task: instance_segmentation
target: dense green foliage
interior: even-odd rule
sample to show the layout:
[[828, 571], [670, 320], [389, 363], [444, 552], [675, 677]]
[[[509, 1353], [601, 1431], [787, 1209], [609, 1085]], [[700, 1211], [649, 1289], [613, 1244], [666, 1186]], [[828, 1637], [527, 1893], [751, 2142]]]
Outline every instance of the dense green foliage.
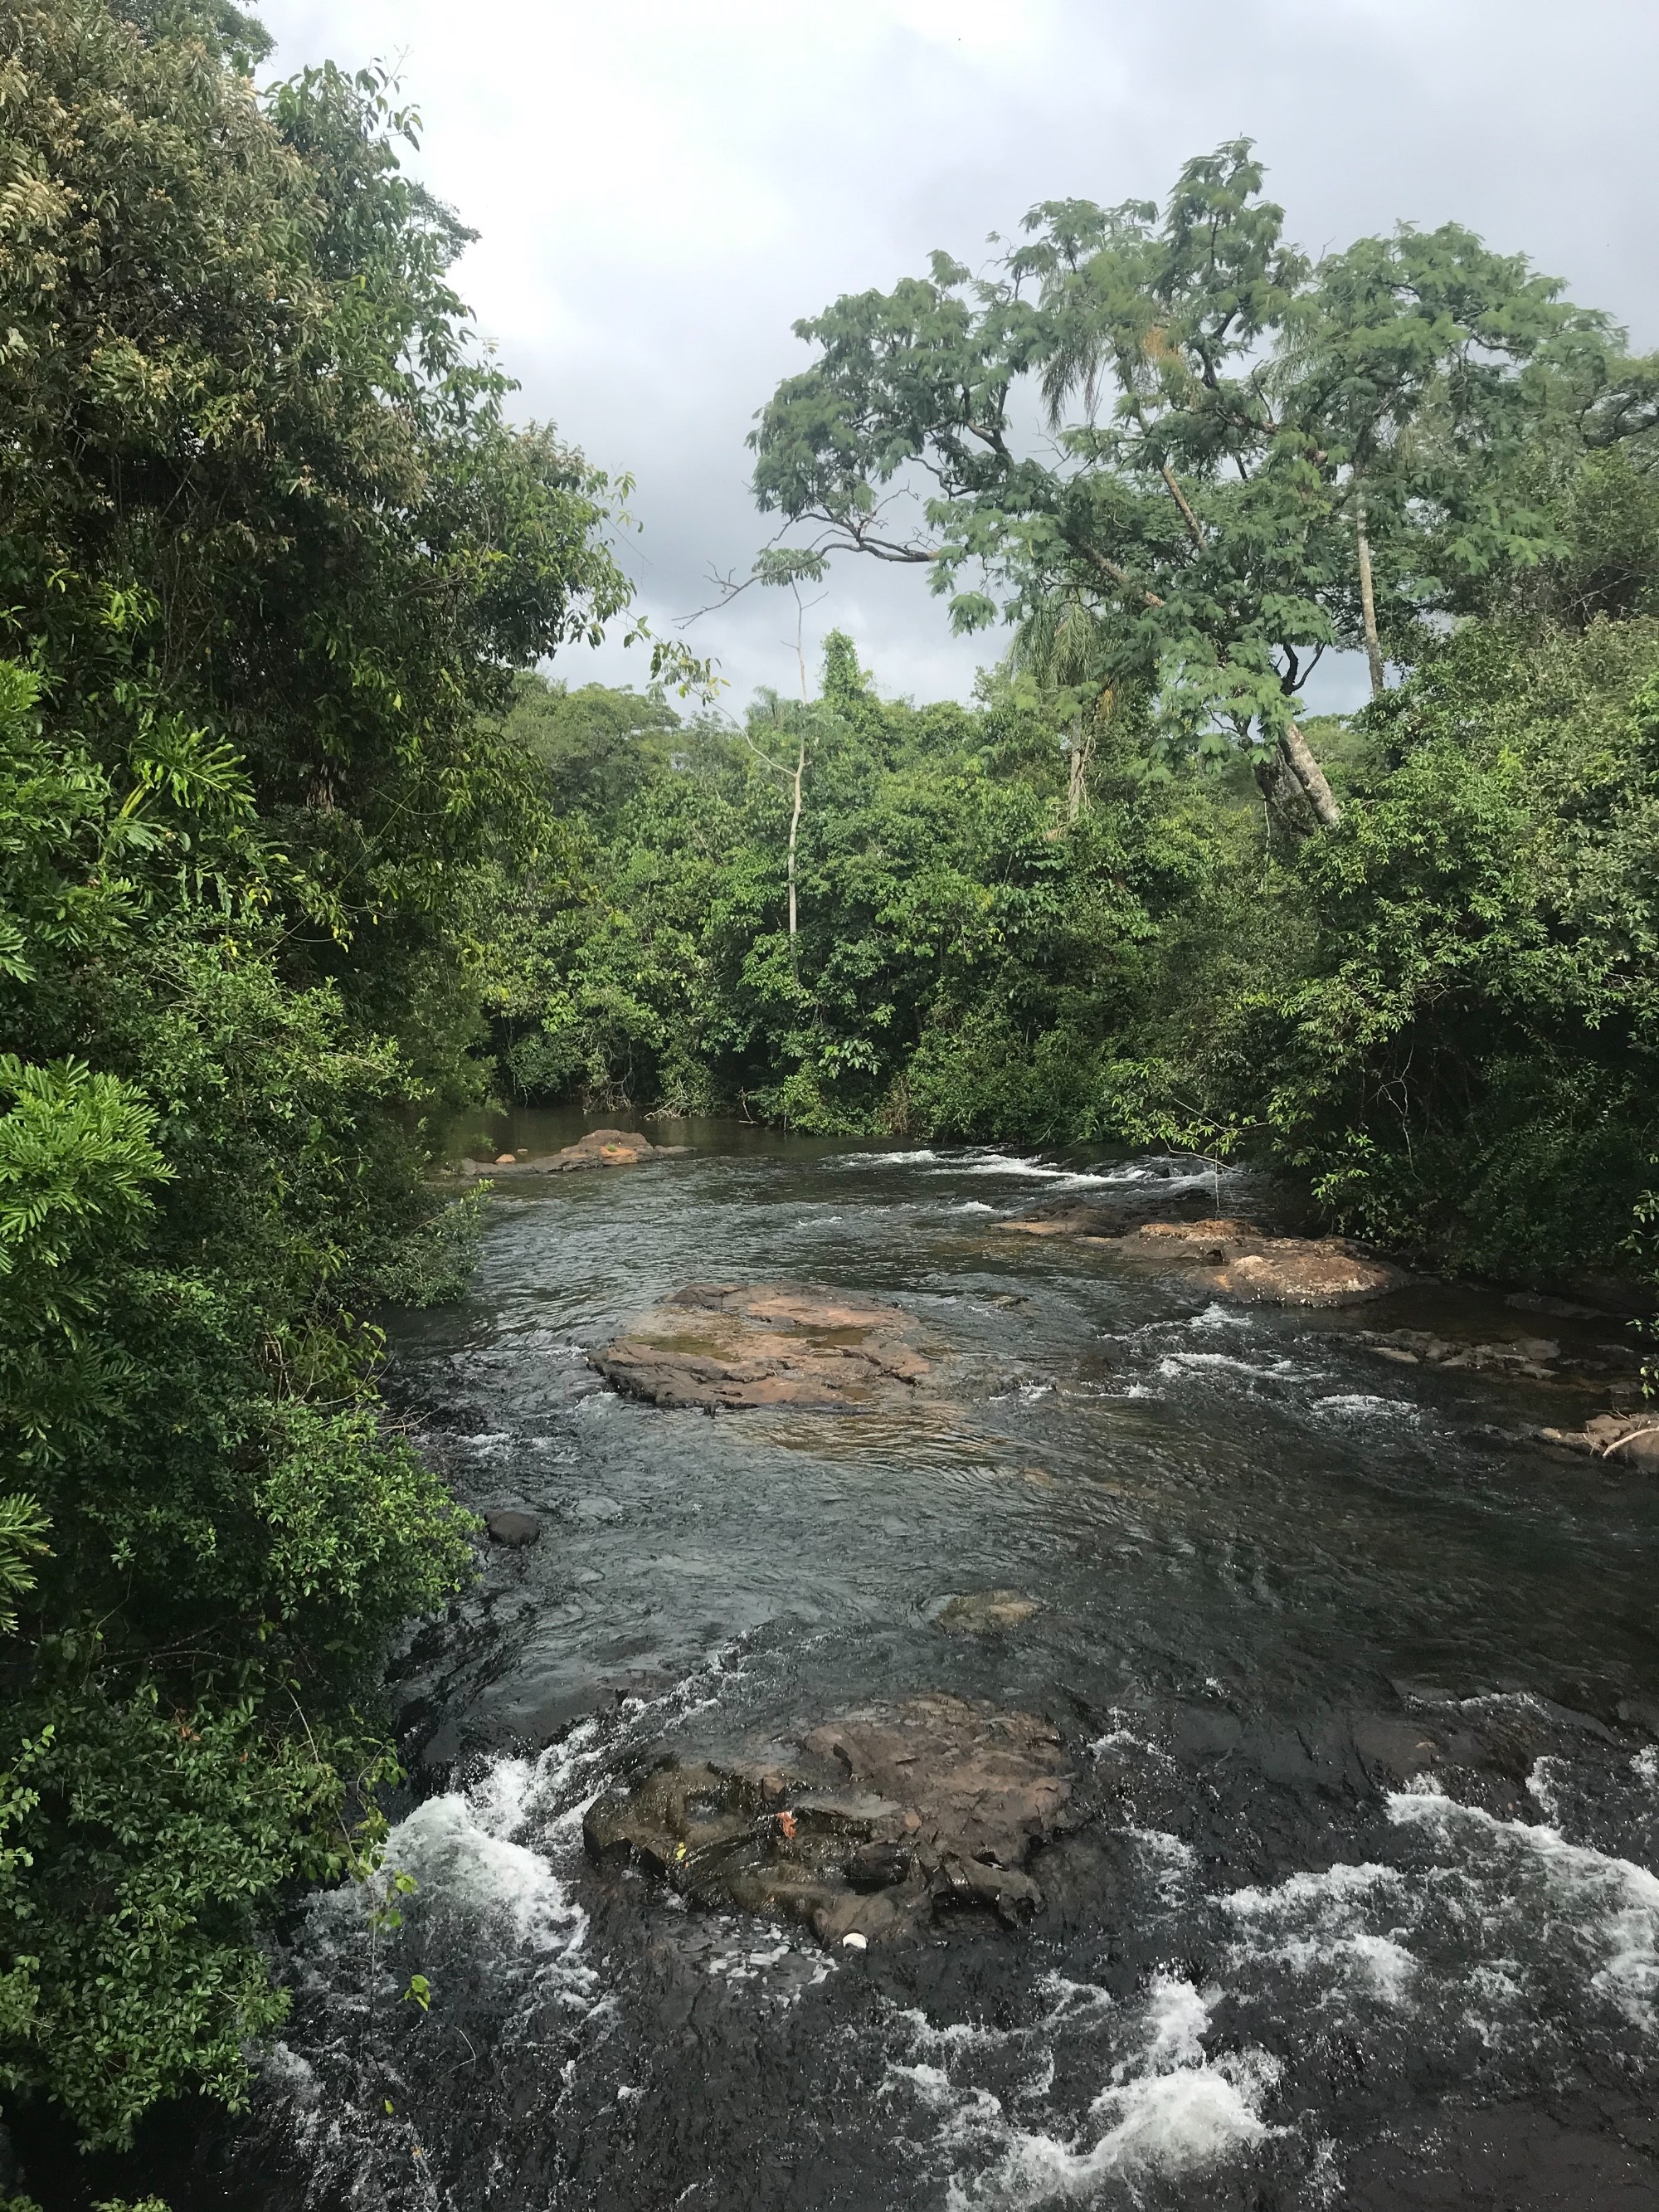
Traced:
[[[1066, 763], [1050, 720], [1002, 684], [978, 707], [916, 708], [879, 700], [843, 638], [831, 637], [823, 696], [805, 705], [763, 696], [740, 731], [705, 719], [673, 732], [623, 729], [618, 694], [526, 690], [508, 727], [566, 762], [610, 744], [610, 771], [586, 771], [588, 800], [570, 817], [557, 867], [504, 890], [493, 977], [502, 1057], [515, 1085], [532, 1097], [577, 1095], [598, 1109], [633, 1102], [692, 1111], [732, 1108], [818, 1131], [949, 1131], [1040, 1139], [1101, 1132], [1097, 1074], [1106, 1042], [1134, 1002], [1155, 919], [1203, 864], [1190, 831], [1129, 762], [1097, 763], [1096, 805], [1065, 829]], [[799, 930], [792, 946], [786, 922], [790, 771], [805, 738], [798, 869]], [[666, 711], [634, 702], [639, 720]]]
[[[1626, 1268], [1654, 1174], [1655, 702], [1659, 696], [1659, 524], [1655, 363], [1626, 358], [1617, 328], [1457, 227], [1363, 241], [1315, 266], [1286, 246], [1246, 146], [1188, 163], [1166, 208], [1045, 204], [991, 278], [937, 257], [930, 279], [843, 300], [799, 329], [817, 359], [778, 389], [757, 431], [758, 500], [811, 534], [761, 556], [757, 581], [799, 582], [839, 550], [930, 562], [962, 625], [994, 609], [963, 578], [975, 566], [1019, 621], [1013, 652], [969, 710], [882, 702], [834, 637], [816, 703], [757, 702], [742, 731], [705, 725], [617, 742], [619, 702], [580, 692], [533, 708], [617, 764], [605, 789], [590, 763], [555, 896], [529, 886], [491, 969], [504, 1063], [526, 1092], [684, 1107], [736, 1104], [811, 1128], [1058, 1140], [1156, 1141], [1267, 1157], [1304, 1173], [1334, 1222], [1453, 1264], [1540, 1277]], [[1296, 696], [1328, 646], [1366, 647], [1376, 696], [1346, 725], [1296, 726]], [[786, 927], [787, 774], [805, 732], [797, 937]], [[1051, 445], [1019, 449], [1021, 381], [1048, 408]], [[919, 468], [932, 487], [908, 521], [890, 497]]]
[[1585, 630], [1497, 620], [1472, 623], [1364, 718], [1367, 743], [1341, 829], [1278, 860], [1256, 883], [1224, 872], [1161, 945], [1158, 994], [1139, 1035], [1144, 1058], [1117, 1071], [1128, 1126], [1202, 1145], [1264, 1152], [1308, 1173], [1329, 1215], [1342, 1225], [1445, 1263], [1537, 1279], [1631, 1269], [1634, 1218], [1659, 1157], [1659, 623], [1595, 620]]
[[[1449, 1264], [1541, 1279], [1630, 1267], [1633, 1211], [1654, 1178], [1659, 1087], [1659, 620], [1595, 616], [1587, 625], [1510, 611], [1470, 621], [1353, 723], [1308, 726], [1345, 804], [1340, 825], [1316, 838], [1277, 835], [1245, 775], [1151, 770], [1139, 748], [1096, 734], [1079, 805], [1048, 708], [1016, 680], [995, 679], [973, 708], [881, 702], [834, 638], [823, 697], [804, 707], [763, 698], [741, 732], [706, 721], [672, 730], [663, 706], [615, 692], [526, 690], [509, 728], [560, 732], [589, 794], [568, 818], [557, 866], [501, 889], [490, 975], [499, 1054], [520, 1095], [684, 1112], [739, 1110], [811, 1130], [1051, 1142], [1160, 1143], [1270, 1158], [1305, 1176], [1334, 1223]], [[808, 736], [794, 957], [786, 927], [787, 768], [803, 726]]]
[[454, 1273], [466, 1222], [435, 1217], [421, 1184], [422, 1119], [478, 1084], [467, 1052], [479, 1020], [462, 886], [534, 822], [535, 794], [483, 714], [506, 701], [510, 671], [617, 612], [627, 592], [601, 541], [605, 484], [545, 431], [507, 427], [501, 376], [477, 356], [444, 273], [464, 234], [398, 170], [399, 117], [379, 80], [319, 70], [258, 100], [240, 68], [260, 39], [233, 10], [68, 1], [0, 14], [0, 2087], [58, 2101], [83, 2138], [118, 2142], [153, 2100], [189, 2084], [237, 2096], [247, 2039], [278, 2017], [258, 1939], [291, 1886], [362, 1868], [374, 1849], [386, 1753], [366, 1697], [394, 1626], [441, 1601], [470, 1567], [470, 1523], [377, 1412], [374, 1332], [359, 1318], [386, 1291], [424, 1296]]

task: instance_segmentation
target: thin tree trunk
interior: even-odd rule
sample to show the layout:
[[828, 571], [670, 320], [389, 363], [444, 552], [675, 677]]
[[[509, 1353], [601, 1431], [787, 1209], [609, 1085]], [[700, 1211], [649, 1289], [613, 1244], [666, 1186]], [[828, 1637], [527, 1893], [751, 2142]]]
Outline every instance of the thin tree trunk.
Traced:
[[1341, 809], [1319, 764], [1295, 723], [1291, 722], [1279, 740], [1280, 750], [1291, 773], [1322, 828], [1335, 828], [1341, 819]]
[[796, 868], [798, 835], [802, 809], [802, 793], [805, 747], [805, 734], [804, 726], [799, 737], [798, 758], [793, 779], [793, 805], [787, 851], [788, 935], [792, 968], [795, 965], [797, 955], [796, 943], [798, 921]]
[[1086, 775], [1093, 741], [1083, 736], [1083, 725], [1080, 719], [1073, 725], [1068, 759], [1067, 819], [1073, 823], [1088, 806]]
[[1356, 491], [1355, 520], [1363, 622], [1373, 698], [1381, 695], [1385, 687], [1385, 672], [1376, 621], [1371, 556], [1366, 525], [1363, 493]]
[[[793, 973], [798, 967], [797, 933], [798, 919], [796, 865], [799, 827], [801, 817], [806, 732], [804, 719], [799, 732], [797, 763], [792, 781], [792, 811], [787, 851], [788, 945]], [[809, 701], [808, 675], [804, 650], [804, 607], [798, 586], [792, 586], [797, 610], [796, 648], [804, 711]]]

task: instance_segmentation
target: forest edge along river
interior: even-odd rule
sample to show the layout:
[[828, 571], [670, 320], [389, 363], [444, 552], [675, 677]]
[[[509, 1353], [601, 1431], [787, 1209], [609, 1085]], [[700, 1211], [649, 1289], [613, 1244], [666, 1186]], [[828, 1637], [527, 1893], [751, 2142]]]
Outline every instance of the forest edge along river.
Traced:
[[[471, 1298], [395, 1324], [395, 1393], [419, 1440], [477, 1512], [520, 1516], [481, 1552], [483, 1581], [399, 1653], [393, 1676], [411, 1783], [387, 1863], [415, 1879], [393, 1928], [360, 1888], [319, 1892], [284, 1928], [279, 1963], [293, 2014], [263, 2056], [252, 2119], [198, 2155], [198, 2199], [299, 2206], [907, 2208], [1431, 2206], [1633, 2208], [1659, 2203], [1659, 1673], [1651, 1608], [1659, 1501], [1650, 1472], [1540, 1442], [1606, 1409], [1634, 1372], [1619, 1316], [1391, 1275], [1355, 1304], [1273, 1306], [1219, 1292], [1208, 1276], [1274, 1226], [1275, 1194], [1240, 1170], [1150, 1157], [1078, 1164], [989, 1150], [842, 1146], [716, 1123], [668, 1129], [690, 1152], [619, 1172], [501, 1183]], [[690, 1323], [683, 1357], [750, 1356], [751, 1334], [906, 1347], [857, 1405], [811, 1387], [717, 1413], [605, 1379], [631, 1332]], [[1147, 1261], [1154, 1222], [1198, 1236], [1195, 1264]], [[511, 1149], [546, 1150], [580, 1125], [526, 1114]]]
[[[1452, 106], [1490, 114], [1421, 226], [1341, 163], [1292, 165], [1308, 252], [1249, 137], [1194, 144], [1161, 173], [1038, 129], [988, 251], [958, 162], [883, 266], [848, 241], [839, 299], [762, 239], [705, 286], [722, 367], [709, 431], [642, 458], [453, 289], [464, 267], [521, 281], [564, 252], [546, 162], [603, 159], [576, 134], [499, 131], [552, 258], [508, 228], [471, 256], [474, 162], [412, 76], [324, 55], [338, 7], [266, 30], [228, 0], [26, 0], [0, 14], [8, 198], [0, 406], [6, 571], [0, 706], [0, 2212], [1048, 2203], [1651, 2202], [1651, 1544], [1659, 1345], [1610, 1325], [1659, 1310], [1659, 359], [1518, 249], [1447, 218], [1519, 141], [1474, 48]], [[662, 241], [583, 325], [613, 367], [625, 295], [678, 390], [699, 336], [661, 304]], [[847, 46], [835, 9], [807, 11], [786, 200]], [[750, 481], [753, 538], [635, 544], [647, 510], [726, 532], [731, 506], [684, 498], [684, 468]], [[1397, 157], [1427, 80], [1326, 61], [1297, 118], [1375, 78]], [[1596, 165], [1558, 165], [1556, 266], [1607, 234]], [[507, 1101], [592, 1116], [480, 1124], [471, 1172], [435, 1173], [454, 1115]], [[467, 18], [468, 70], [538, 86], [504, 15]], [[553, 74], [582, 112], [615, 112], [586, 50]], [[1509, 40], [1558, 115], [1560, 42]], [[1188, 1147], [1298, 1177], [1308, 1201], [1189, 1158]], [[926, 588], [894, 627], [851, 574]], [[771, 10], [722, 84], [781, 51]], [[915, 139], [908, 70], [885, 136]]]

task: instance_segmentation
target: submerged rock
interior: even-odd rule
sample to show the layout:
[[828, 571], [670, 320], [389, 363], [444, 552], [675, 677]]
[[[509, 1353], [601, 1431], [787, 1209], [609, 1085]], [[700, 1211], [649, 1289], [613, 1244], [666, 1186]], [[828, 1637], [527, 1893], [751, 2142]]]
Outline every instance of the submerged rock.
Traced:
[[1486, 1341], [1471, 1341], [1446, 1338], [1432, 1331], [1402, 1329], [1383, 1332], [1358, 1331], [1334, 1340], [1367, 1345], [1380, 1357], [1401, 1364], [1423, 1364], [1452, 1370], [1491, 1371], [1535, 1380], [1623, 1374], [1640, 1366], [1638, 1356], [1632, 1349], [1614, 1343], [1565, 1352], [1559, 1339], [1533, 1336]]
[[869, 1300], [778, 1285], [751, 1286], [695, 1282], [640, 1319], [627, 1334], [588, 1355], [594, 1368], [619, 1388], [659, 1406], [715, 1411], [769, 1406], [840, 1412], [869, 1411], [902, 1402], [933, 1370], [909, 1339], [915, 1324], [901, 1309]]
[[1537, 1431], [1541, 1440], [1610, 1461], [1614, 1464], [1650, 1471], [1659, 1470], [1659, 1407], [1650, 1407], [1626, 1413], [1606, 1413], [1589, 1420], [1583, 1430], [1566, 1431], [1548, 1426]]
[[484, 1516], [486, 1531], [493, 1542], [509, 1548], [523, 1548], [535, 1546], [540, 1540], [541, 1525], [535, 1515], [518, 1509], [502, 1509]]
[[1042, 1893], [1026, 1868], [1033, 1851], [1060, 1827], [1072, 1785], [1058, 1732], [1039, 1717], [941, 1694], [851, 1713], [810, 1730], [787, 1769], [770, 1760], [666, 1759], [633, 1784], [605, 1795], [589, 1808], [583, 1827], [587, 1850], [597, 1860], [633, 1859], [695, 1902], [805, 1922], [829, 1946], [856, 1933], [872, 1942], [903, 1935], [940, 1911], [978, 1905], [1009, 1921], [1036, 1908]]
[[1043, 1609], [1040, 1601], [1011, 1589], [994, 1589], [951, 1596], [937, 1615], [938, 1626], [957, 1632], [978, 1633], [1003, 1631], [1020, 1626]]
[[526, 1158], [505, 1153], [492, 1164], [470, 1160], [463, 1163], [459, 1172], [471, 1176], [488, 1176], [492, 1181], [509, 1177], [537, 1177], [589, 1169], [632, 1165], [646, 1160], [682, 1156], [691, 1149], [686, 1146], [656, 1146], [637, 1133], [601, 1128], [589, 1133], [572, 1145], [553, 1153]]
[[1100, 1234], [1093, 1212], [1084, 1209], [1000, 1224], [1004, 1229], [1042, 1235], [1064, 1235], [1111, 1249], [1125, 1259], [1159, 1268], [1177, 1267], [1200, 1286], [1218, 1296], [1244, 1303], [1328, 1306], [1374, 1297], [1402, 1286], [1407, 1278], [1400, 1269], [1342, 1239], [1267, 1236], [1246, 1219], [1221, 1217], [1146, 1223], [1120, 1234]]

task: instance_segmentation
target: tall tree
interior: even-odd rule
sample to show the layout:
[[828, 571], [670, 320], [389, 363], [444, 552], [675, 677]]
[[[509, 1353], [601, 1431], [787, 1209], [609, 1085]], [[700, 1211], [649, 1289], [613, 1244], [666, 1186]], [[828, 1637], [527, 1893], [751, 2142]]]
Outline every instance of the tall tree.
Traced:
[[1106, 640], [1108, 679], [1150, 697], [1161, 740], [1216, 755], [1243, 746], [1323, 825], [1340, 811], [1296, 722], [1302, 688], [1328, 649], [1375, 642], [1423, 622], [1474, 579], [1543, 556], [1551, 543], [1547, 507], [1511, 465], [1538, 430], [1581, 441], [1596, 409], [1612, 436], [1646, 431], [1644, 406], [1619, 413], [1616, 394], [1632, 390], [1612, 325], [1562, 302], [1558, 285], [1454, 226], [1364, 241], [1316, 266], [1288, 243], [1247, 140], [1187, 162], [1166, 204], [1044, 202], [1024, 218], [1025, 237], [981, 274], [939, 252], [927, 277], [844, 298], [795, 327], [817, 358], [777, 388], [753, 434], [758, 504], [811, 533], [803, 544], [762, 557], [805, 574], [838, 550], [931, 567], [958, 629], [1028, 615], [1053, 593], [1091, 608]]

